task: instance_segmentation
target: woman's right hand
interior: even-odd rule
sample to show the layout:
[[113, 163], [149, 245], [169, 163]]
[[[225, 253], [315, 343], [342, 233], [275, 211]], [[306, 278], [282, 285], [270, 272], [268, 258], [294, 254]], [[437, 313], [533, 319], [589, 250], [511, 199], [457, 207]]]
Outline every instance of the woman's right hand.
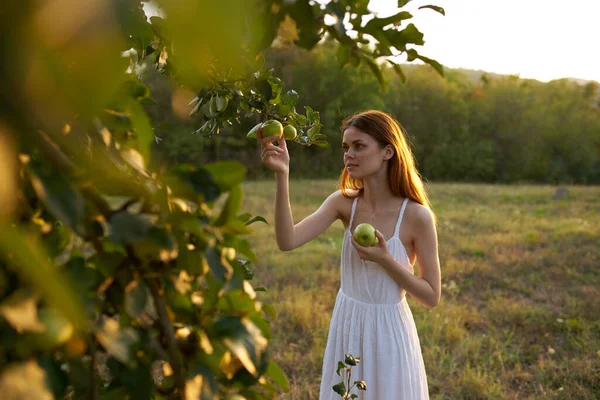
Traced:
[[[261, 162], [276, 173], [289, 173], [289, 166], [290, 158], [287, 147], [285, 137], [272, 136], [263, 138], [261, 133], [262, 129], [257, 132], [257, 139], [260, 143], [261, 149]], [[277, 146], [272, 143], [276, 141], [280, 142]]]

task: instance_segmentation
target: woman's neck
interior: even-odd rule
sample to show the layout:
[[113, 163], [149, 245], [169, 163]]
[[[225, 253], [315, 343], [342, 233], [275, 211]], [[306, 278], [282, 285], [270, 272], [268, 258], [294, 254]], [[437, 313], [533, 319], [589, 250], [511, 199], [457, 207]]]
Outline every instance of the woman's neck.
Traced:
[[387, 179], [368, 179], [363, 182], [363, 196], [364, 201], [372, 213], [385, 209], [395, 197], [388, 183]]

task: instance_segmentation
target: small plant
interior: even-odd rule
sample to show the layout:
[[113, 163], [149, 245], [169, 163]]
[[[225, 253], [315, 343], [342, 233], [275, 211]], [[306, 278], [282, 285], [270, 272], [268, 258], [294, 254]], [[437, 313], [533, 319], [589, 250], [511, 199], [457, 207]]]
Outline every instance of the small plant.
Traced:
[[[355, 385], [359, 390], [367, 391], [367, 386], [365, 382], [361, 380], [360, 381], [356, 381], [350, 386], [352, 371], [352, 367], [357, 365], [360, 361], [360, 357], [354, 357], [350, 354], [346, 354], [344, 362], [340, 361], [338, 363], [338, 367], [336, 373], [343, 378], [343, 380], [331, 388], [342, 397], [344, 400], [357, 398], [358, 394], [350, 394]], [[344, 370], [345, 378], [341, 375]], [[344, 382], [345, 379], [346, 385]]]

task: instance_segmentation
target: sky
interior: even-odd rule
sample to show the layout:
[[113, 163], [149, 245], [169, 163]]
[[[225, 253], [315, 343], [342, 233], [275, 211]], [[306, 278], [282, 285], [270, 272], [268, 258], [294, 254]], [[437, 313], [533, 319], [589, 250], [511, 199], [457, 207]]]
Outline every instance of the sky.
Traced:
[[[600, 81], [600, 7], [600, 0], [412, 0], [402, 9], [411, 12], [415, 18], [410, 19], [424, 35], [425, 45], [415, 47], [420, 54], [436, 60], [448, 68], [464, 68], [536, 79], [544, 82], [555, 79], [572, 78]], [[371, 0], [368, 7], [381, 18], [398, 13], [397, 0]], [[445, 8], [445, 16], [430, 9], [417, 9], [427, 3]], [[329, 0], [316, 0], [326, 4]]]
[[[600, 0], [413, 0], [403, 7], [415, 17], [411, 20], [424, 35], [425, 45], [415, 47], [420, 54], [434, 59], [450, 68], [465, 68], [505, 74], [513, 74], [542, 81], [564, 78], [575, 78], [600, 81]], [[396, 0], [371, 0], [369, 7], [381, 17], [391, 15], [399, 11]], [[418, 6], [433, 4], [445, 8], [445, 16], [429, 9], [418, 10]]]

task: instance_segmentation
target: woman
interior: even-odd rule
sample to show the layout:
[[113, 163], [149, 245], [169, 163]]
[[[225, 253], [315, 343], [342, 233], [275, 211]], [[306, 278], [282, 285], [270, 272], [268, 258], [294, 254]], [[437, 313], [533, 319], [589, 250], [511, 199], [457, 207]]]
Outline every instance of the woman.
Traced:
[[[276, 173], [275, 231], [278, 247], [284, 251], [290, 251], [308, 242], [323, 232], [337, 219], [341, 219], [345, 227], [341, 258], [341, 285], [333, 311], [323, 365], [320, 400], [341, 398], [331, 388], [342, 379], [336, 374], [338, 361], [343, 361], [346, 352], [362, 359], [352, 372], [352, 381], [365, 380], [367, 391], [354, 391], [363, 400], [416, 400], [428, 398], [428, 387], [419, 340], [412, 314], [405, 298], [406, 292], [427, 308], [435, 307], [440, 300], [441, 284], [435, 218], [400, 124], [390, 115], [380, 111], [370, 110], [349, 117], [342, 124], [344, 168], [340, 178], [341, 189], [331, 194], [313, 214], [294, 225], [289, 198], [289, 155], [284, 138], [276, 145], [277, 137], [261, 138], [261, 161]], [[378, 244], [364, 248], [354, 239], [352, 232], [357, 225], [367, 222], [375, 227]], [[413, 275], [413, 265], [418, 258], [420, 277]]]

